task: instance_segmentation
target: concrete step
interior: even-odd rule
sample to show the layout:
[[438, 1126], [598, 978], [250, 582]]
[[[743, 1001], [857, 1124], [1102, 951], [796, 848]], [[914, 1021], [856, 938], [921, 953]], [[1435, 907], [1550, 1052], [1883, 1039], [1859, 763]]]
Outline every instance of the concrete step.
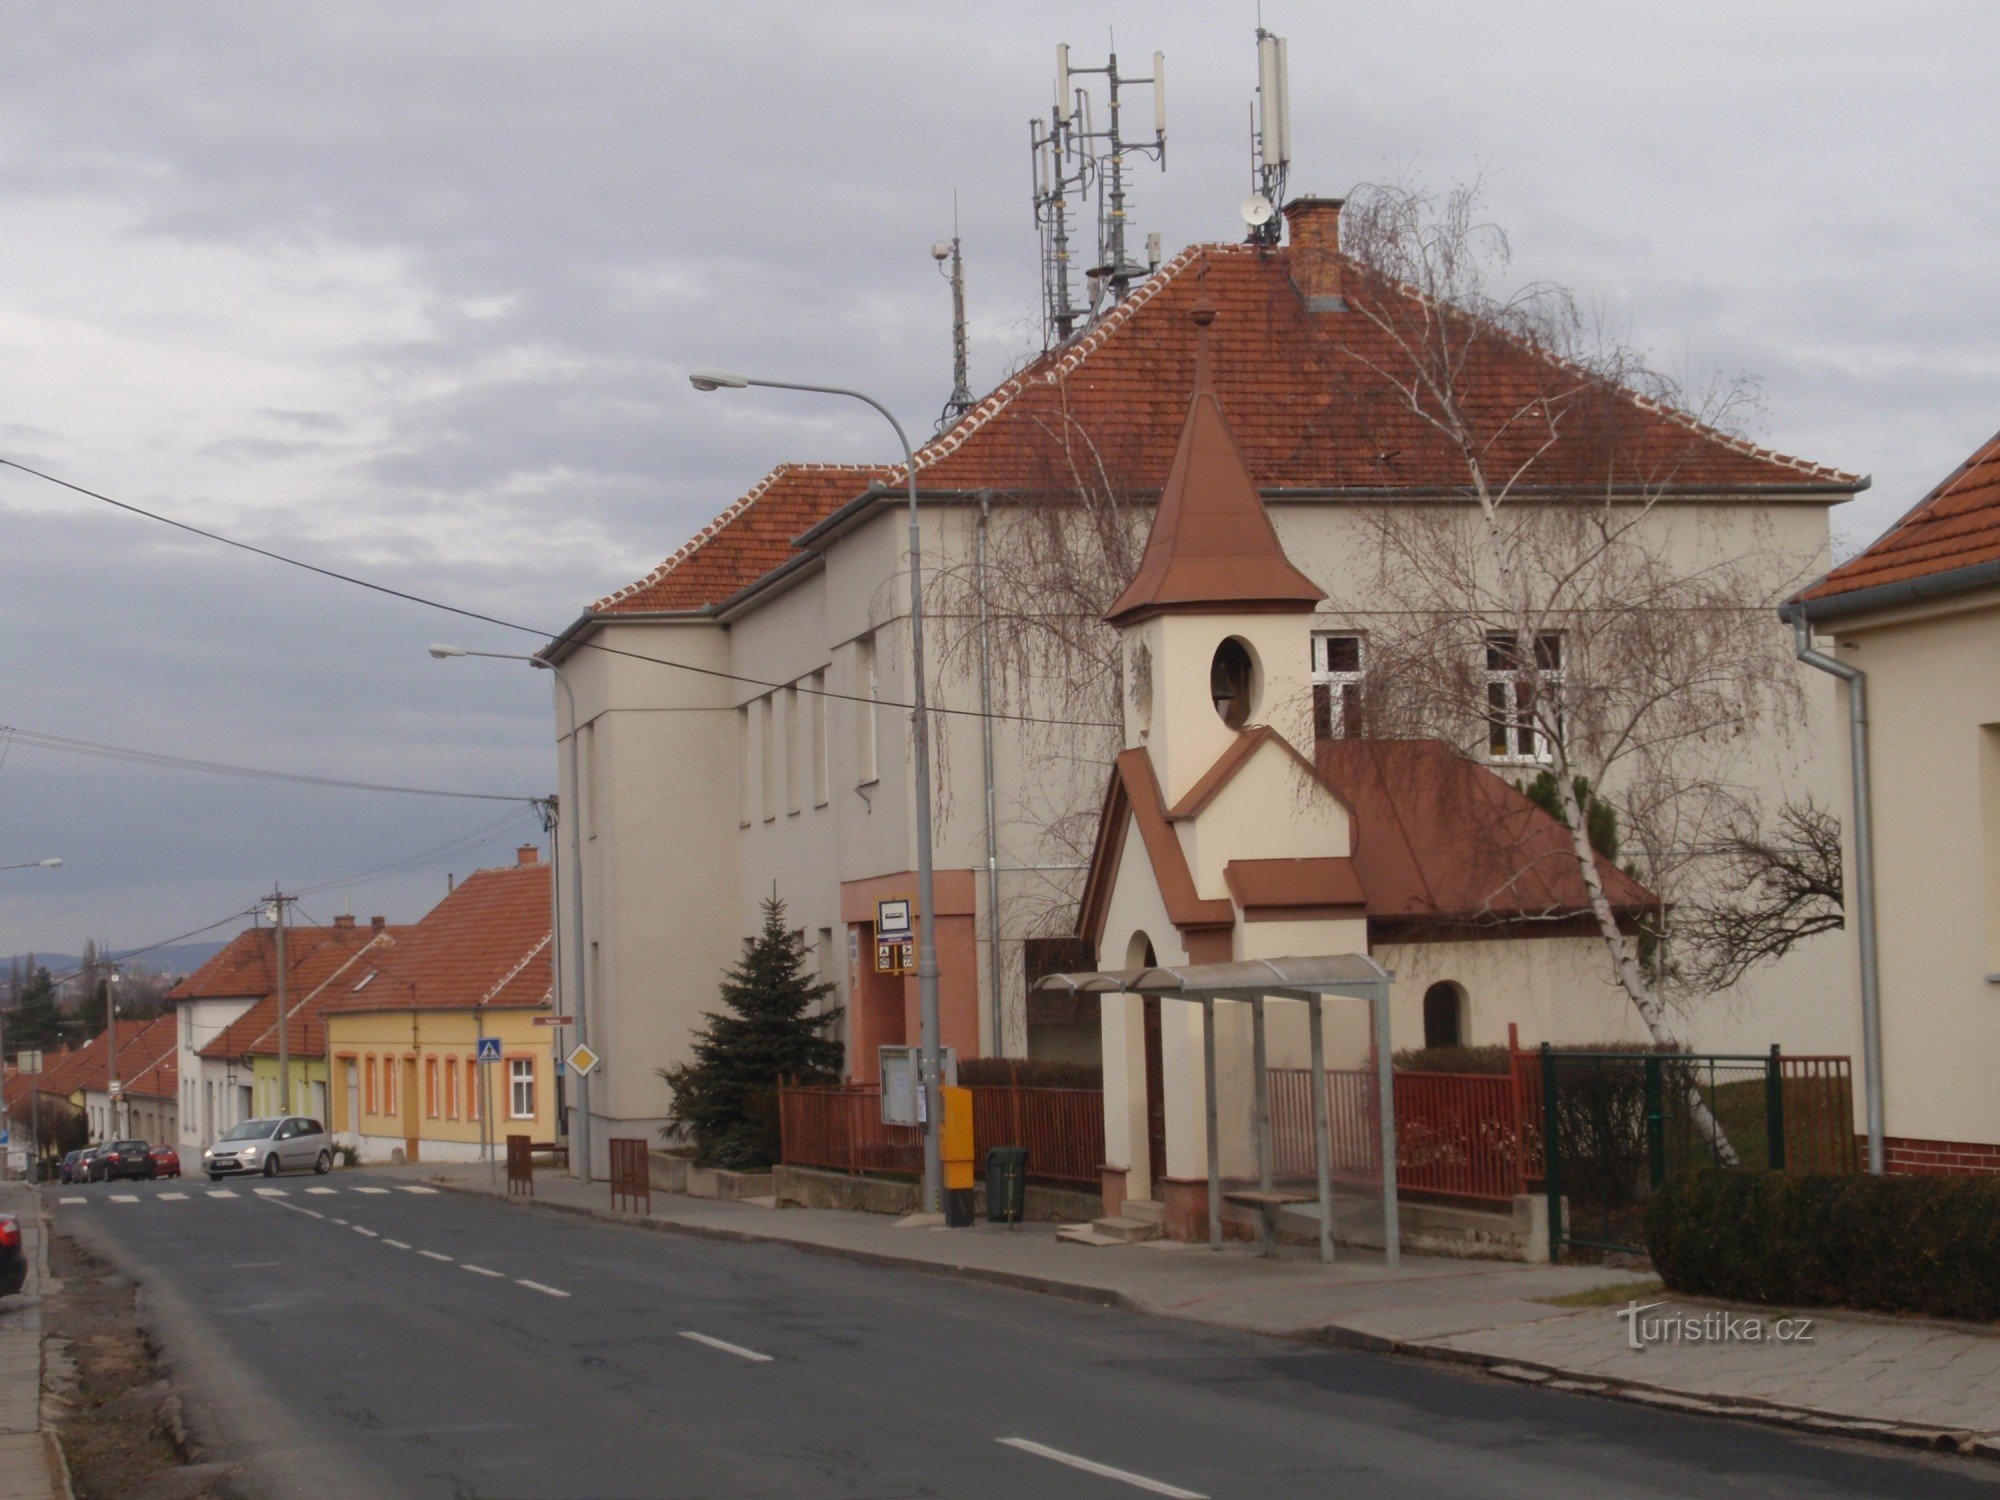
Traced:
[[1120, 1213], [1123, 1217], [1142, 1223], [1149, 1223], [1157, 1226], [1164, 1223], [1164, 1206], [1160, 1201], [1128, 1198], [1123, 1203]]
[[1057, 1229], [1057, 1238], [1061, 1241], [1095, 1247], [1105, 1247], [1129, 1242], [1098, 1233], [1091, 1225], [1079, 1223], [1064, 1225]]
[[1136, 1243], [1158, 1238], [1161, 1232], [1159, 1224], [1120, 1215], [1101, 1218], [1093, 1221], [1090, 1227], [1098, 1235], [1123, 1243]]

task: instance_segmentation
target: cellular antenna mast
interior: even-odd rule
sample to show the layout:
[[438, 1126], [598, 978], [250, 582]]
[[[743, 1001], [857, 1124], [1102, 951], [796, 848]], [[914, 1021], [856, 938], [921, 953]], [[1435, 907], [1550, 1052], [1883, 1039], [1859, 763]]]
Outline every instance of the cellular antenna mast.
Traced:
[[[1151, 158], [1164, 170], [1166, 149], [1164, 56], [1156, 50], [1150, 77], [1121, 74], [1114, 45], [1102, 67], [1071, 67], [1067, 43], [1057, 46], [1055, 104], [1047, 125], [1031, 121], [1031, 143], [1035, 158], [1036, 221], [1042, 232], [1046, 345], [1067, 341], [1082, 316], [1070, 297], [1069, 193], [1086, 194], [1094, 184], [1098, 192], [1097, 259], [1088, 271], [1091, 317], [1122, 300], [1131, 284], [1158, 267], [1157, 236], [1148, 237], [1149, 263], [1141, 265], [1127, 256], [1126, 166], [1130, 154]], [[1120, 90], [1150, 84], [1153, 96], [1153, 129], [1150, 139], [1128, 137], [1123, 126]], [[1105, 78], [1109, 117], [1101, 130], [1093, 122], [1091, 95], [1072, 81], [1087, 74]]]
[[1276, 246], [1282, 230], [1278, 210], [1283, 203], [1286, 179], [1291, 159], [1287, 43], [1259, 25], [1256, 34], [1258, 57], [1258, 88], [1251, 123], [1252, 191], [1240, 208], [1249, 230], [1246, 243], [1268, 246]]
[[1046, 120], [1030, 120], [1035, 220], [1041, 239], [1041, 258], [1044, 348], [1069, 340], [1081, 315], [1071, 298], [1069, 235], [1070, 194], [1088, 189], [1095, 163], [1079, 150], [1076, 135], [1080, 110], [1087, 106], [1087, 98], [1070, 86], [1067, 44], [1058, 45], [1053, 105]]
[[954, 233], [950, 241], [937, 241], [930, 252], [951, 285], [953, 317], [953, 364], [954, 384], [937, 425], [940, 431], [948, 427], [973, 406], [973, 397], [969, 387], [968, 344], [961, 243], [958, 231], [957, 197], [954, 192]]

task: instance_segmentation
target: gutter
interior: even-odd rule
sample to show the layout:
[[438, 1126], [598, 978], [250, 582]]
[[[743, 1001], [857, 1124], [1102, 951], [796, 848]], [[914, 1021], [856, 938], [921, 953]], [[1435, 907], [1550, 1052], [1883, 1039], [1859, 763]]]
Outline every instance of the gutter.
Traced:
[[[1883, 1080], [1878, 954], [1872, 838], [1871, 776], [1867, 728], [1866, 673], [1814, 649], [1807, 609], [1795, 603], [1784, 606], [1779, 613], [1795, 627], [1795, 654], [1801, 662], [1834, 676], [1847, 685], [1848, 697], [1860, 976], [1863, 1035], [1864, 1086], [1869, 1172], [1880, 1175], [1885, 1169]], [[1835, 596], [1846, 601], [1858, 596]]]
[[1816, 599], [1797, 598], [1780, 607], [1778, 616], [1787, 623], [1814, 622], [1927, 600], [1950, 594], [1990, 586], [2000, 586], [2000, 560], [1994, 560], [1911, 579], [1843, 592]]
[[[1751, 485], [1688, 484], [1684, 485], [1620, 485], [1588, 486], [1587, 493], [1593, 499], [1603, 497], [1660, 500], [1725, 497], [1734, 499], [1811, 498], [1835, 495], [1851, 497], [1873, 486], [1870, 475], [1853, 480], [1802, 481]], [[1464, 486], [1441, 485], [1313, 486], [1260, 486], [1259, 495], [1268, 501], [1337, 500], [1375, 501], [1409, 499], [1443, 499], [1465, 501], [1471, 498]], [[1508, 490], [1509, 497], [1576, 500], [1583, 487], [1575, 485], [1515, 485]]]

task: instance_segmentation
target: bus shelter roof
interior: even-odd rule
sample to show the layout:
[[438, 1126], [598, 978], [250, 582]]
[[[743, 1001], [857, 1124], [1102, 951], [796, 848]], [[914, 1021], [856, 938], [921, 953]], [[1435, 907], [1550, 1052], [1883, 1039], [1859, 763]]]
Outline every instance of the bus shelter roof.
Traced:
[[1212, 964], [1148, 967], [1118, 971], [1098, 971], [1047, 975], [1035, 987], [1043, 992], [1077, 994], [1120, 993], [1194, 999], [1204, 996], [1228, 998], [1287, 991], [1374, 998], [1393, 976], [1370, 956], [1352, 953], [1243, 960]]

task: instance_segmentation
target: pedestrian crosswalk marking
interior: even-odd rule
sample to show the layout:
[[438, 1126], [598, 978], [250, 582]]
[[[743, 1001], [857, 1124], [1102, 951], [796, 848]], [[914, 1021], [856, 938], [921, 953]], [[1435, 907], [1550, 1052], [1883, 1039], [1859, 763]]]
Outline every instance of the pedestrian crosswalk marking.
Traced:
[[64, 1196], [59, 1199], [60, 1204], [82, 1204], [88, 1202], [87, 1198], [83, 1196]]
[[164, 1192], [158, 1195], [161, 1201], [186, 1201], [188, 1196], [186, 1193], [178, 1192]]
[[267, 1187], [262, 1187], [252, 1190], [259, 1196], [280, 1198], [288, 1196], [287, 1190]]
[[381, 1195], [385, 1194], [390, 1190], [381, 1187], [357, 1186], [351, 1190], [362, 1194]]
[[401, 1191], [414, 1194], [435, 1194], [437, 1190], [428, 1186], [398, 1185]]
[[135, 1203], [139, 1201], [138, 1195], [112, 1195], [109, 1201], [117, 1203]]
[[326, 1195], [337, 1194], [339, 1190], [334, 1188], [317, 1186], [306, 1188], [306, 1193], [317, 1195]]
[[231, 1199], [238, 1198], [238, 1194], [230, 1190], [211, 1190], [205, 1195], [212, 1199]]

